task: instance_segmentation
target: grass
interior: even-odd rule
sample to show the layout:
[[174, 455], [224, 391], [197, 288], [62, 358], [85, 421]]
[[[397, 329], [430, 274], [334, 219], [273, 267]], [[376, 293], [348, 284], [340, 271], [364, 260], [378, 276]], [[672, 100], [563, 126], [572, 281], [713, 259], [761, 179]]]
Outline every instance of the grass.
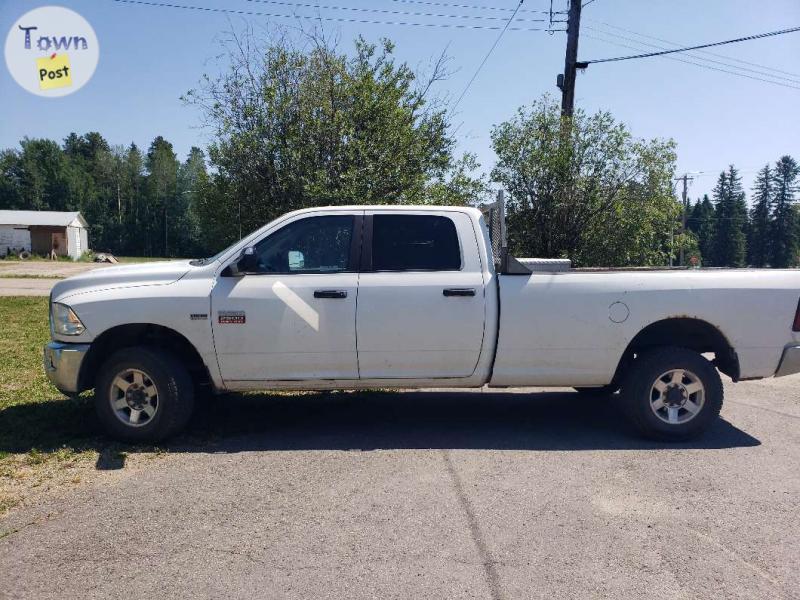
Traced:
[[92, 412], [89, 396], [85, 394], [77, 399], [67, 399], [49, 383], [42, 367], [42, 347], [49, 339], [47, 312], [47, 297], [1, 297], [0, 302], [0, 322], [4, 325], [0, 330], [0, 514], [15, 505], [33, 488], [54, 477], [58, 478], [65, 469], [72, 469], [78, 463], [96, 455], [97, 444], [91, 418]]
[[179, 258], [151, 257], [142, 257], [120, 256], [114, 256], [120, 263], [133, 263], [154, 262], [158, 262], [176, 260], [182, 260]]

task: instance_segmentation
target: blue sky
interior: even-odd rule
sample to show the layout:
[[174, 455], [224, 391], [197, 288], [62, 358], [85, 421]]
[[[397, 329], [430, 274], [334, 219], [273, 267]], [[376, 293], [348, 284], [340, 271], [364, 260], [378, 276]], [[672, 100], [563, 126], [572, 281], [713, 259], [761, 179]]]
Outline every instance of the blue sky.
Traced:
[[[690, 187], [691, 198], [710, 191], [717, 173], [731, 162], [741, 168], [748, 190], [755, 170], [787, 153], [800, 158], [800, 32], [711, 50], [721, 56], [697, 55], [716, 62], [703, 62], [705, 68], [661, 57], [594, 65], [577, 77], [576, 105], [588, 111], [607, 109], [628, 125], [636, 137], [672, 137], [678, 144], [678, 171], [702, 171]], [[62, 139], [70, 132], [100, 131], [113, 145], [134, 142], [145, 148], [157, 134], [171, 141], [182, 159], [192, 145], [205, 146], [209, 139], [197, 110], [182, 103], [179, 96], [196, 85], [203, 73], [214, 73], [225, 32], [247, 26], [298, 25], [297, 18], [269, 18], [116, 3], [112, 0], [62, 0], [55, 3], [78, 11], [93, 25], [100, 42], [100, 61], [93, 79], [77, 93], [61, 98], [41, 98], [27, 93], [14, 82], [4, 65], [0, 77], [0, 147], [14, 147], [23, 136]], [[654, 50], [642, 44], [669, 45], [636, 33], [690, 45], [800, 25], [799, 0], [596, 0], [584, 7], [579, 59], [586, 60]], [[454, 120], [460, 150], [474, 152], [487, 173], [495, 161], [490, 142], [491, 126], [512, 117], [516, 109], [547, 92], [558, 95], [554, 80], [563, 67], [565, 34], [536, 31], [508, 31], [460, 104]], [[269, 13], [423, 23], [466, 23], [484, 26], [502, 26], [511, 12], [451, 6], [464, 5], [514, 9], [516, 0], [373, 0], [282, 0], [276, 3], [247, 0], [171, 0], [167, 3]], [[396, 43], [396, 57], [423, 70], [446, 47], [454, 73], [436, 92], [454, 102], [499, 33], [495, 30], [324, 22], [325, 31], [339, 34], [344, 49], [358, 33], [370, 40], [388, 36]], [[13, 22], [26, 11], [49, 3], [18, 0], [1, 0], [0, 29], [4, 38]], [[539, 19], [549, 0], [525, 0], [519, 19]], [[447, 15], [443, 17], [301, 7], [297, 4]], [[743, 77], [774, 79], [770, 74], [791, 88]], [[537, 27], [544, 24], [533, 21], [519, 21], [517, 27]], [[553, 0], [555, 10], [566, 8], [566, 0]], [[736, 70], [738, 76], [711, 69]], [[681, 59], [701, 63], [696, 56]], [[468, 14], [480, 19], [455, 17]]]

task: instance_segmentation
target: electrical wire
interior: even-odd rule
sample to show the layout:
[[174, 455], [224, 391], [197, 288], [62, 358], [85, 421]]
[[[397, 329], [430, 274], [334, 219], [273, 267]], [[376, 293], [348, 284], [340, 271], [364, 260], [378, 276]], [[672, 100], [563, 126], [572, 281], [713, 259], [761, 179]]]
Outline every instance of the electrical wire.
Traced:
[[[745, 71], [795, 84], [800, 85], [800, 76], [793, 78], [771, 73], [771, 72], [744, 67], [713, 59], [699, 56], [692, 54], [685, 55], [694, 59], [716, 64], [740, 71]], [[614, 36], [615, 38], [625, 40], [637, 44], [641, 48], [642, 46], [660, 49], [666, 49], [662, 46], [624, 36], [616, 33], [610, 32], [587, 25], [586, 29], [605, 35]]]
[[[711, 66], [706, 64], [695, 62], [672, 56], [662, 56], [663, 58], [696, 66], [707, 69], [730, 74], [741, 77], [763, 82], [769, 83], [783, 87], [795, 89], [800, 89], [800, 86], [796, 86], [773, 80], [756, 77], [742, 73]], [[597, 40], [606, 43], [635, 50], [642, 50], [639, 48], [587, 34], [584, 34], [584, 37]]]
[[[284, 0], [247, 0], [247, 2], [279, 5], [302, 8], [308, 8], [328, 10], [339, 10], [396, 15], [420, 17], [433, 17], [455, 19], [461, 18], [466, 19], [488, 20], [499, 21], [506, 21], [507, 17], [503, 16], [469, 15], [463, 14], [446, 14], [419, 12], [410, 12], [376, 8], [369, 8], [325, 5], [310, 3], [293, 2]], [[540, 18], [530, 19], [522, 18], [516, 20], [519, 22], [544, 22], [547, 20]]]
[[[800, 74], [795, 73], [760, 64], [705, 50], [698, 50], [695, 54], [702, 54], [730, 61], [748, 65], [794, 77], [800, 78]], [[682, 44], [662, 38], [645, 34], [591, 18], [586, 18], [586, 20], [603, 26], [635, 35], [641, 37], [665, 43], [674, 46], [684, 46]]]
[[505, 26], [496, 39], [494, 43], [486, 54], [469, 81], [463, 90], [452, 108], [454, 111], [466, 94], [498, 44], [514, 19], [519, 9], [525, 0], [520, 0], [516, 8], [516, 9], [508, 20]]
[[747, 36], [739, 38], [704, 44], [662, 51], [658, 52], [599, 59], [587, 61], [582, 61], [588, 64], [594, 64], [608, 62], [613, 62], [634, 59], [651, 57], [706, 48], [759, 39], [800, 31], [800, 26], [786, 29]]
[[553, 31], [547, 28], [515, 27], [455, 23], [424, 23], [405, 21], [396, 21], [361, 19], [315, 15], [283, 14], [255, 11], [210, 7], [141, 0], [112, 0], [117, 3], [154, 7], [190, 10], [213, 13], [229, 14], [245, 16], [256, 16], [277, 18], [302, 19], [347, 23], [407, 26], [435, 28], [446, 28], [475, 30], [548, 31]]
[[[500, 7], [481, 5], [471, 5], [423, 0], [391, 0], [394, 2], [406, 4], [414, 4], [454, 8], [464, 8], [478, 10], [490, 10], [508, 12], [512, 12], [516, 9], [505, 7]], [[551, 14], [551, 10], [522, 9], [518, 12], [525, 13], [532, 13]], [[567, 11], [553, 11], [552, 14], [566, 14]]]

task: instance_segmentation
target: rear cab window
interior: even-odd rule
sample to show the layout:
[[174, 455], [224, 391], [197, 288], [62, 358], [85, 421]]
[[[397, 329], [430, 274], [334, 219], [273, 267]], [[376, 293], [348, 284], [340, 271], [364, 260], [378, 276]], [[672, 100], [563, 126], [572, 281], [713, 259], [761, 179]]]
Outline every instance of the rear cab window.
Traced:
[[435, 215], [386, 215], [376, 214], [373, 218], [372, 245], [372, 271], [459, 271], [462, 267], [462, 256], [455, 224], [451, 218]]

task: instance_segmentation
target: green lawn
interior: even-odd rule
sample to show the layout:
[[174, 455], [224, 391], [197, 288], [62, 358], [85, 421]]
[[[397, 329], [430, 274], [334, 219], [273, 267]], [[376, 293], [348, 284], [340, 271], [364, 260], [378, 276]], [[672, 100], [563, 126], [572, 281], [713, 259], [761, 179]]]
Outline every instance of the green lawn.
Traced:
[[[0, 297], [0, 434], [0, 514], [27, 496], [31, 489], [54, 477], [60, 478], [78, 463], [97, 455], [98, 444], [93, 426], [90, 396], [86, 394], [77, 399], [67, 399], [49, 383], [42, 367], [42, 347], [49, 339], [47, 308], [47, 298], [35, 297], [28, 298]], [[75, 475], [69, 474], [71, 480]]]

